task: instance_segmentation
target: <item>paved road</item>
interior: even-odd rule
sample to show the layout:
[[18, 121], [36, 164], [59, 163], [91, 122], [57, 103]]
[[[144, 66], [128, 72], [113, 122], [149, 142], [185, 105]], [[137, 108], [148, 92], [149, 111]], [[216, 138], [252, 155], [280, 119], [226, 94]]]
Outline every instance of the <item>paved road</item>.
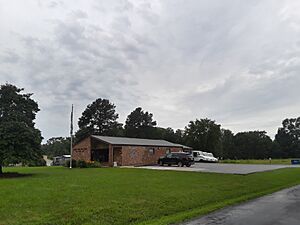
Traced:
[[267, 165], [255, 164], [257, 165], [249, 164], [232, 164], [212, 163], [196, 163], [189, 168], [188, 167], [184, 167], [170, 166], [172, 167], [164, 166], [148, 166], [138, 167], [141, 168], [151, 169], [162, 170], [170, 170], [183, 171], [204, 172], [222, 173], [233, 174], [248, 174], [258, 172], [268, 171], [278, 169], [290, 167], [298, 167], [300, 166], [290, 165]]
[[240, 205], [227, 208], [208, 215], [183, 224], [181, 225], [250, 225], [300, 225], [300, 185], [295, 187], [283, 190], [275, 193]]

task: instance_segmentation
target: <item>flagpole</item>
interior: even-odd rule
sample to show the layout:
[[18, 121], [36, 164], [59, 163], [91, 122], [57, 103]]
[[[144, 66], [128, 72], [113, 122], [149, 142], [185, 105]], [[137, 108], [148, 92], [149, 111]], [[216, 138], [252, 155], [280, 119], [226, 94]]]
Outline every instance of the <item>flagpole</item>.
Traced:
[[70, 169], [72, 169], [72, 161], [73, 145], [73, 103], [72, 106], [71, 115], [71, 119], [70, 134]]

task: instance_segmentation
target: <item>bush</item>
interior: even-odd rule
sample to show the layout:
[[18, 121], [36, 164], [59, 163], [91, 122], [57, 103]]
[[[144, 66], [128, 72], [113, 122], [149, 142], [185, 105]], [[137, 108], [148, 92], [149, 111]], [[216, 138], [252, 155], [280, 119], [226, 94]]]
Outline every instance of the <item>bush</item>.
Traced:
[[101, 163], [97, 161], [93, 161], [95, 162], [90, 162], [86, 165], [90, 168], [100, 168], [101, 167]]
[[87, 162], [86, 162], [82, 160], [78, 160], [77, 163], [77, 167], [82, 168], [87, 168], [88, 167]]
[[[74, 168], [78, 167], [77, 166], [76, 160], [72, 160], [72, 167]], [[70, 167], [70, 160], [66, 160], [65, 163], [64, 167], [65, 166], [66, 167]]]
[[[75, 168], [100, 168], [101, 166], [100, 162], [95, 161], [91, 162], [87, 162], [83, 160], [77, 160], [79, 161], [73, 160], [72, 161], [72, 167]], [[69, 167], [70, 163], [70, 160], [67, 160], [65, 163], [65, 167]]]

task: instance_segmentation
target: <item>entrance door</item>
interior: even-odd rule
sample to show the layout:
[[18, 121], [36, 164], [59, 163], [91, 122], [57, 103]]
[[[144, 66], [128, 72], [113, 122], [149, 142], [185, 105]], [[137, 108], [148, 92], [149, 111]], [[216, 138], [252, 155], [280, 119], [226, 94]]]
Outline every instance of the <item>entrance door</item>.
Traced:
[[118, 166], [122, 166], [122, 148], [120, 147], [114, 147], [113, 150], [113, 160], [115, 163], [116, 161]]

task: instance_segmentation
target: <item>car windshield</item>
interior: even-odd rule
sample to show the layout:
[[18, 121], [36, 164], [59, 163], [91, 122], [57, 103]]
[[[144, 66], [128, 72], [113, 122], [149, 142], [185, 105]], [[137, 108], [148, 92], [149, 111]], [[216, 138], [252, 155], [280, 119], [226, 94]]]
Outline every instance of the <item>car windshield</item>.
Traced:
[[214, 157], [212, 153], [204, 153], [204, 155], [210, 157]]
[[168, 154], [164, 157], [169, 158], [170, 158], [174, 155], [171, 154]]

